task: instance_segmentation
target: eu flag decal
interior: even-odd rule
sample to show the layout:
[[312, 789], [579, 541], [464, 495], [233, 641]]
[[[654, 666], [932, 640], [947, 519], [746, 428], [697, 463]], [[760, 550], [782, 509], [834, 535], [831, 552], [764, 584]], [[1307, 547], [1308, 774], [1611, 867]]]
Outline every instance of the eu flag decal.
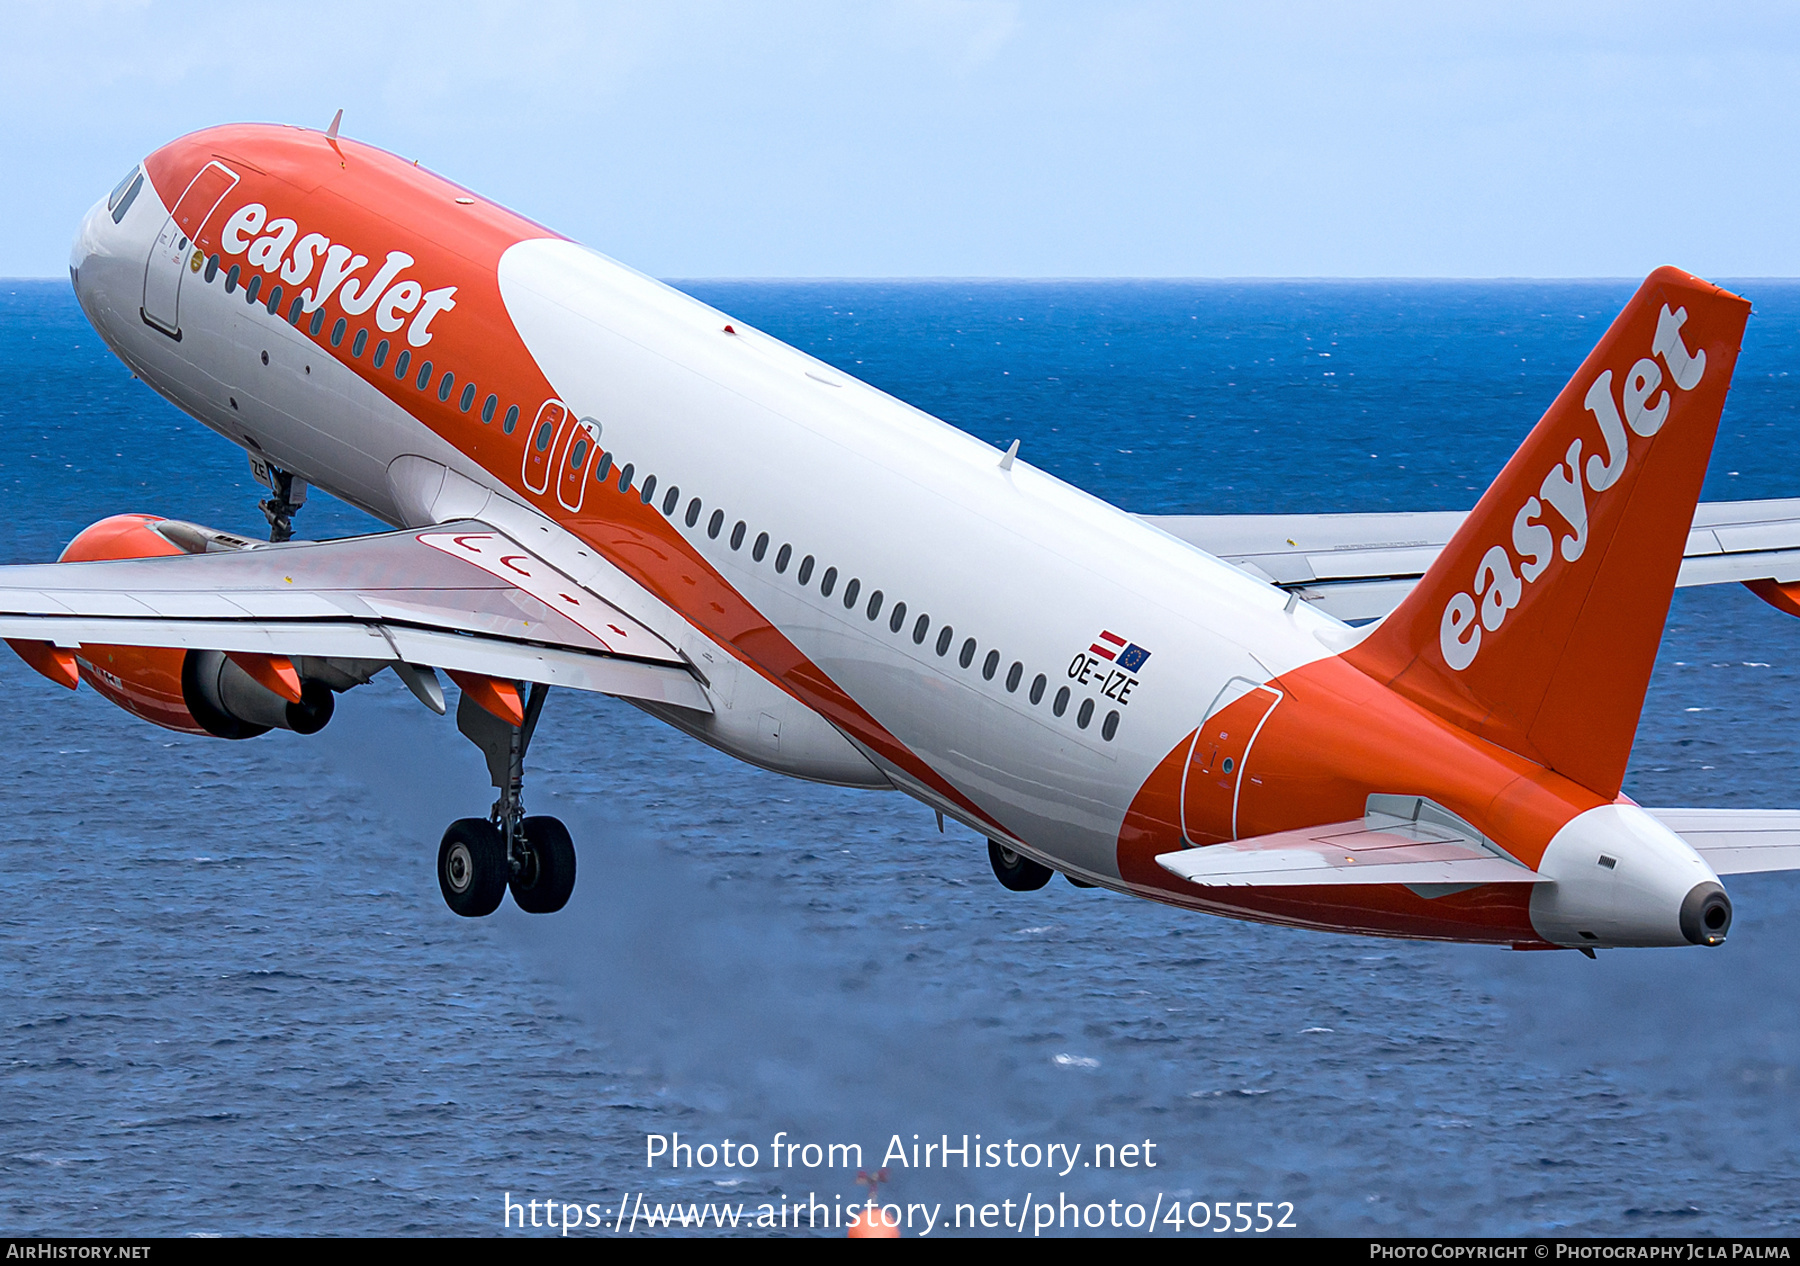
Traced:
[[1116, 662], [1118, 667], [1134, 674], [1140, 670], [1152, 653], [1133, 643], [1126, 646], [1124, 650], [1118, 652]]

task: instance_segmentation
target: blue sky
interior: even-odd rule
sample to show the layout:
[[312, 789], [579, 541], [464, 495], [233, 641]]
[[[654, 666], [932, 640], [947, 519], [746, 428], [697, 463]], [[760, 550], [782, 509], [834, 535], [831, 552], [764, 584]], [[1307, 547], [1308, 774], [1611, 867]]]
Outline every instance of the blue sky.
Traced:
[[1800, 7], [1769, 4], [1331, 4], [1024, 3], [1017, 0], [872, 0], [868, 3], [184, 4], [10, 0], [0, 54], [0, 142], [14, 175], [0, 220], [0, 276], [61, 276], [77, 217], [143, 153], [175, 135], [216, 122], [255, 118], [323, 126], [341, 105], [347, 133], [414, 159], [643, 270], [667, 276], [1637, 276], [1664, 262], [1722, 277], [1800, 275]]

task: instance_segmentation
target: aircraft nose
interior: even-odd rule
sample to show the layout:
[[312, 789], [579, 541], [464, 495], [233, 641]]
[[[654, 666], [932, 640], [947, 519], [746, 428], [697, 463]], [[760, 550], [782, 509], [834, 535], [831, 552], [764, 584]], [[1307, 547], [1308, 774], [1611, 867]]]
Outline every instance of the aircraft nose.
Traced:
[[141, 165], [136, 167], [105, 197], [96, 202], [83, 218], [71, 247], [70, 262], [71, 280], [79, 298], [83, 289], [82, 272], [95, 257], [110, 254], [109, 245], [120, 232], [119, 226], [135, 204], [143, 190], [145, 177]]
[[69, 265], [71, 281], [79, 297], [81, 291], [81, 269], [99, 249], [97, 219], [106, 214], [103, 200], [89, 210], [82, 220], [71, 246]]

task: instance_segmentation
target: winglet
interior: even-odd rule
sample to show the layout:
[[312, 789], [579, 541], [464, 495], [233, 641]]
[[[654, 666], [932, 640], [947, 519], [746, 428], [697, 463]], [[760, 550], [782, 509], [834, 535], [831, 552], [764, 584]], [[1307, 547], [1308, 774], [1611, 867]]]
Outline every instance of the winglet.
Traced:
[[1662, 268], [1646, 280], [1408, 597], [1367, 639], [1343, 654], [1346, 661], [1446, 719], [1610, 798], [1619, 790], [1750, 306], [1741, 298], [1674, 268]]

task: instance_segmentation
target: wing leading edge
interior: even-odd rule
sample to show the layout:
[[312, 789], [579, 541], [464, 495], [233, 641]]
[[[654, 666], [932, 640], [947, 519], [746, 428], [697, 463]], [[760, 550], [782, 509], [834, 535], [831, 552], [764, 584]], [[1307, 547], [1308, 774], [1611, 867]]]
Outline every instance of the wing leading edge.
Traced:
[[[1454, 512], [1213, 516], [1147, 515], [1139, 517], [1164, 531], [1287, 590], [1338, 618], [1354, 622], [1378, 619], [1389, 613], [1415, 584], [1467, 516]], [[1800, 499], [1702, 503], [1696, 509], [1677, 583], [1678, 587], [1739, 582], [1800, 582]]]
[[416, 530], [320, 542], [300, 542], [161, 557], [0, 567], [0, 637], [76, 649], [84, 644], [169, 647], [410, 664], [603, 693], [710, 713], [708, 696], [683, 655], [656, 634], [489, 525], [470, 520]]

